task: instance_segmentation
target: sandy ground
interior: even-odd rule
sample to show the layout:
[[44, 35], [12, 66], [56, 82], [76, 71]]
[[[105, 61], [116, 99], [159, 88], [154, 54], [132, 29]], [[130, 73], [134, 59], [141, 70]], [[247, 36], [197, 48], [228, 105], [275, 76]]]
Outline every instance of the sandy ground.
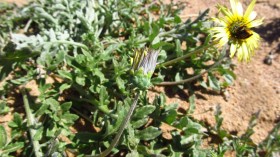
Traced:
[[[254, 142], [258, 143], [265, 139], [271, 130], [280, 120], [280, 54], [280, 26], [280, 0], [258, 0], [254, 10], [258, 13], [259, 18], [264, 18], [264, 24], [256, 30], [263, 39], [258, 50], [257, 49], [256, 54], [249, 63], [238, 63], [235, 59], [234, 62], [237, 66], [235, 70], [237, 78], [233, 86], [227, 89], [226, 98], [222, 95], [216, 93], [204, 91], [196, 91], [196, 110], [193, 116], [197, 119], [212, 125], [215, 124], [214, 115], [215, 108], [219, 105], [221, 108], [224, 121], [222, 127], [230, 132], [234, 132], [240, 135], [245, 131], [248, 126], [249, 121], [253, 113], [260, 112], [258, 123], [254, 130], [255, 132], [252, 138]], [[217, 11], [215, 7], [218, 3], [226, 5], [230, 5], [228, 1], [220, 0], [189, 0], [187, 3], [187, 7], [182, 14], [183, 19], [194, 16], [200, 10], [204, 10], [210, 7], [210, 15], [214, 15]], [[181, 93], [167, 99], [170, 103], [175, 102], [182, 104], [182, 107], [188, 107], [188, 102], [184, 101], [187, 97], [187, 91], [185, 91], [185, 96]], [[275, 52], [274, 58], [271, 65], [264, 64], [263, 60], [271, 52]], [[250, 0], [242, 0], [244, 9], [250, 2]]]
[[[196, 119], [201, 120], [211, 125], [215, 124], [214, 117], [214, 110], [218, 104], [220, 105], [223, 113], [224, 122], [222, 127], [228, 131], [235, 132], [239, 135], [245, 132], [252, 114], [260, 111], [258, 123], [254, 130], [253, 140], [257, 143], [262, 141], [269, 133], [275, 124], [280, 121], [280, 56], [273, 59], [271, 66], [263, 63], [264, 58], [271, 52], [276, 52], [276, 54], [280, 54], [280, 44], [279, 40], [280, 32], [280, 4], [279, 0], [259, 0], [255, 7], [259, 17], [265, 17], [264, 25], [257, 29], [263, 39], [260, 47], [256, 52], [256, 54], [249, 63], [239, 63], [235, 60], [233, 62], [237, 64], [235, 71], [237, 78], [233, 86], [227, 89], [227, 93], [226, 100], [223, 95], [203, 90], [196, 91], [196, 110], [193, 115]], [[181, 16], [186, 19], [195, 15], [200, 11], [210, 8], [210, 15], [214, 15], [217, 11], [215, 7], [218, 1], [221, 4], [229, 5], [229, 2], [224, 0], [186, 0], [187, 6]], [[183, 108], [188, 108], [187, 96], [187, 90], [182, 93], [173, 95], [174, 96], [168, 98], [168, 103], [176, 102], [182, 105]], [[0, 0], [0, 2], [6, 1], [11, 2], [16, 2], [20, 5], [24, 4], [25, 0]], [[250, 1], [248, 0], [243, 0], [244, 4], [248, 5]], [[157, 90], [164, 91], [161, 87], [156, 87]]]

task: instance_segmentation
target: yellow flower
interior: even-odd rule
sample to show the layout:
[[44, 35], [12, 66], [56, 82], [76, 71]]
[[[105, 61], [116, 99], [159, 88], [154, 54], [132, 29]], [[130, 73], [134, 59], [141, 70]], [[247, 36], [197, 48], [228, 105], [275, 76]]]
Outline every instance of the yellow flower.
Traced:
[[262, 24], [262, 19], [255, 19], [257, 14], [253, 9], [256, 2], [256, 0], [252, 0], [244, 14], [243, 15], [243, 11], [242, 4], [237, 0], [230, 0], [231, 10], [223, 6], [219, 5], [217, 7], [224, 16], [223, 17], [213, 18], [214, 22], [217, 22], [220, 26], [211, 29], [214, 35], [214, 39], [218, 41], [219, 45], [222, 46], [229, 43], [230, 47], [230, 57], [233, 57], [237, 51], [237, 56], [239, 61], [249, 61], [251, 56], [254, 54], [254, 49], [258, 48], [260, 37], [257, 33], [252, 30], [252, 28], [258, 26]]

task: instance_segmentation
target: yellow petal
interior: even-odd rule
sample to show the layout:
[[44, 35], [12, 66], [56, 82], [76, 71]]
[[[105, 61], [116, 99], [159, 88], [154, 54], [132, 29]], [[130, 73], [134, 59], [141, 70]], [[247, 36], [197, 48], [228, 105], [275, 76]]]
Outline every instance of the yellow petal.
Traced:
[[236, 45], [235, 44], [231, 44], [230, 49], [230, 57], [232, 58], [234, 55], [236, 51]]
[[242, 42], [242, 47], [243, 59], [245, 59], [245, 61], [249, 61], [250, 59], [249, 51], [251, 50], [248, 50], [248, 48], [246, 44], [246, 42], [244, 42], [243, 44]]
[[232, 12], [235, 13], [237, 9], [236, 8], [236, 1], [234, 0], [230, 0], [230, 4], [232, 9]]
[[228, 38], [225, 36], [223, 36], [220, 40], [219, 44], [221, 45], [219, 46], [222, 46], [228, 43]]
[[239, 61], [242, 61], [243, 59], [243, 52], [242, 54], [243, 50], [242, 52], [242, 46], [240, 46], [239, 48], [238, 46], [237, 53], [237, 57]]
[[243, 16], [243, 8], [241, 3], [239, 2], [237, 2], [236, 5], [236, 12], [239, 16]]
[[246, 10], [245, 14], [244, 15], [245, 19], [246, 17], [247, 19], [253, 10], [254, 6], [256, 2], [256, 0], [252, 0], [247, 9]]
[[263, 22], [262, 23], [263, 19], [258, 19], [256, 20], [251, 21], [248, 25], [248, 28], [256, 27], [262, 24]]
[[249, 15], [248, 19], [250, 20], [248, 21], [252, 21], [256, 18], [257, 14], [255, 11], [252, 11]]

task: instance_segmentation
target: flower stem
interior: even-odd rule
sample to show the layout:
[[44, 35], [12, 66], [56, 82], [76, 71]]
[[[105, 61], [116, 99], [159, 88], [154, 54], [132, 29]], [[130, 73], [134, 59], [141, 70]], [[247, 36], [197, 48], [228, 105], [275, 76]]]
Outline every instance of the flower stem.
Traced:
[[221, 64], [221, 63], [224, 58], [225, 54], [222, 54], [219, 60], [212, 65], [211, 67], [206, 70], [205, 70], [199, 74], [194, 76], [187, 79], [182, 80], [173, 82], [162, 82], [158, 84], [156, 84], [154, 85], [161, 86], [167, 86], [178, 85], [190, 82], [201, 77], [203, 75], [207, 73], [216, 67]]
[[140, 94], [140, 92], [138, 92], [134, 98], [133, 103], [130, 108], [124, 120], [123, 120], [121, 125], [118, 131], [116, 136], [114, 138], [110, 145], [106, 150], [102, 152], [98, 155], [94, 156], [95, 157], [103, 157], [107, 156], [118, 143], [121, 136], [124, 130], [129, 122], [133, 112], [135, 110]]
[[43, 153], [42, 153], [40, 145], [38, 140], [35, 140], [34, 137], [37, 131], [35, 126], [37, 122], [36, 121], [34, 115], [33, 115], [29, 105], [29, 102], [27, 96], [26, 91], [25, 89], [21, 89], [21, 92], [23, 96], [23, 101], [26, 114], [27, 122], [29, 128], [30, 136], [33, 147], [34, 153], [36, 157], [40, 157], [43, 156]]
[[171, 60], [163, 63], [161, 63], [156, 66], [156, 68], [166, 67], [167, 66], [172, 65], [191, 56], [191, 55], [202, 51], [209, 48], [210, 47], [211, 47], [217, 44], [217, 42], [212, 42], [212, 43], [205, 46], [201, 47], [186, 54], [182, 56]]

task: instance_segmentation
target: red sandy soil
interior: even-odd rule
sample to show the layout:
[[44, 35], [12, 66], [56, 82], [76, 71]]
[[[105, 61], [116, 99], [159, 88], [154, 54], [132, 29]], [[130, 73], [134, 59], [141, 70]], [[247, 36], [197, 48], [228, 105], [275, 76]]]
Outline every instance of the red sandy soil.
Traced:
[[[263, 38], [261, 42], [260, 47], [256, 52], [256, 54], [249, 63], [239, 63], [235, 58], [233, 62], [237, 65], [234, 71], [237, 77], [237, 78], [233, 85], [227, 89], [224, 94], [219, 94], [204, 90], [196, 91], [196, 110], [193, 115], [196, 119], [201, 120], [211, 125], [215, 125], [214, 113], [216, 106], [220, 105], [222, 112], [222, 116], [224, 119], [222, 127], [231, 132], [237, 132], [237, 135], [241, 135], [247, 129], [249, 121], [253, 113], [260, 111], [258, 122], [254, 130], [255, 132], [252, 137], [254, 142], [258, 143], [265, 139], [276, 123], [280, 122], [280, 40], [280, 0], [258, 0], [254, 9], [258, 14], [259, 18], [264, 18], [264, 24], [256, 30], [260, 35]], [[216, 6], [218, 3], [229, 6], [229, 1], [219, 0], [188, 0], [186, 9], [181, 14], [183, 18], [188, 18], [196, 15], [194, 13], [210, 8], [210, 15], [214, 15], [217, 11]], [[176, 102], [182, 105], [183, 108], [188, 108], [187, 97], [182, 97], [182, 93], [168, 98], [168, 102], [172, 103]], [[272, 62], [272, 65], [264, 64], [263, 59], [271, 52], [275, 52], [275, 57]], [[243, 8], [246, 8], [249, 4], [251, 0], [243, 0]], [[156, 90], [163, 91], [162, 89], [158, 88]], [[186, 96], [188, 92], [185, 91]]]

